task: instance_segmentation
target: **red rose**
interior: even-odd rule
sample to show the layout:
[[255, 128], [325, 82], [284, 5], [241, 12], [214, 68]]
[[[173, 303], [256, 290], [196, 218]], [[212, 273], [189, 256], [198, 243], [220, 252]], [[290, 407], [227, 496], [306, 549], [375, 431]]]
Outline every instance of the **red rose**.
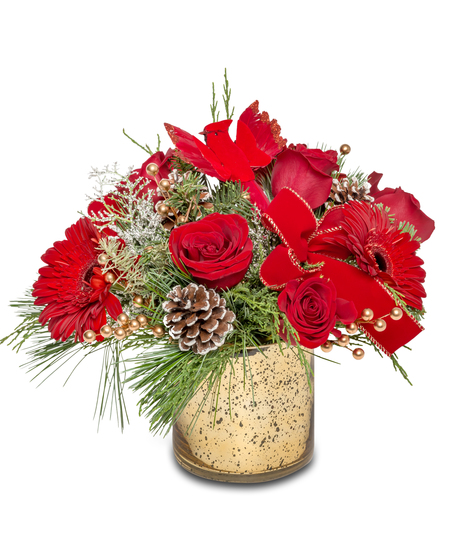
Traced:
[[182, 225], [171, 232], [169, 243], [170, 252], [173, 260], [180, 269], [188, 271], [195, 280], [209, 288], [228, 289], [239, 283], [243, 278], [250, 264], [252, 257], [252, 242], [248, 237], [248, 225], [246, 219], [241, 216], [233, 214], [226, 215], [214, 213], [198, 221]]
[[303, 143], [296, 146], [292, 145], [277, 156], [277, 161], [273, 169], [272, 178], [272, 191], [274, 198], [282, 188], [289, 187], [297, 193], [314, 209], [325, 203], [329, 196], [332, 183], [331, 173], [340, 168], [337, 164], [337, 151], [325, 151], [318, 149], [308, 149]]
[[435, 223], [421, 210], [419, 201], [411, 194], [404, 191], [399, 187], [395, 189], [391, 188], [386, 188], [381, 191], [378, 188], [378, 183], [383, 175], [379, 173], [373, 172], [368, 178], [369, 183], [371, 184], [370, 195], [374, 197], [376, 203], [382, 203], [384, 207], [390, 207], [390, 213], [393, 213], [397, 222], [407, 222], [415, 227], [418, 236], [422, 243], [430, 237], [435, 228]]
[[[293, 279], [287, 283], [286, 287], [278, 297], [278, 306], [286, 315], [291, 324], [299, 334], [299, 342], [302, 346], [313, 349], [323, 344], [333, 330], [337, 320], [345, 324], [352, 323], [357, 317], [357, 312], [353, 303], [337, 297], [336, 289], [333, 283], [329, 280], [318, 277], [311, 277], [302, 282]], [[286, 336], [283, 331], [282, 337], [286, 340]]]

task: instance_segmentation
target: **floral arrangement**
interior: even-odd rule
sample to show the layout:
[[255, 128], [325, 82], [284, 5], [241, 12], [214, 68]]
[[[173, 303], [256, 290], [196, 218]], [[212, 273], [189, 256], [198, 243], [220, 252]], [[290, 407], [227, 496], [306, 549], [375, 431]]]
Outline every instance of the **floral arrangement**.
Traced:
[[434, 222], [423, 213], [415, 197], [400, 188], [378, 188], [382, 174], [343, 171], [351, 148], [344, 143], [338, 151], [283, 140], [280, 125], [254, 102], [239, 116], [235, 141], [229, 136], [234, 110], [230, 108], [231, 89], [225, 72], [224, 96], [226, 119], [220, 120], [213, 85], [212, 122], [203, 129], [201, 140], [171, 123], [164, 126], [173, 145], [165, 152], [160, 150], [160, 136], [156, 152], [130, 139], [147, 153], [139, 168], [121, 174], [116, 166], [91, 172], [97, 188], [84, 215], [65, 231], [65, 237], [43, 253], [39, 276], [25, 297], [12, 303], [24, 321], [4, 340], [18, 350], [28, 341], [29, 369], [49, 375], [72, 357], [81, 363], [91, 354], [102, 351], [102, 370], [96, 412], [100, 419], [109, 406], [114, 409], [121, 426], [127, 418], [123, 395], [125, 383], [140, 394], [140, 412], [148, 417], [152, 431], [168, 430], [201, 385], [208, 385], [207, 393], [214, 397], [229, 363], [240, 357], [244, 362], [244, 378], [250, 377], [245, 348], [277, 343], [294, 349], [308, 368], [307, 351], [320, 347], [325, 354], [335, 348], [352, 351], [354, 359], [361, 359], [367, 346], [391, 358], [394, 368], [409, 380], [395, 353], [418, 334], [422, 329], [425, 270], [416, 252], [434, 231]]

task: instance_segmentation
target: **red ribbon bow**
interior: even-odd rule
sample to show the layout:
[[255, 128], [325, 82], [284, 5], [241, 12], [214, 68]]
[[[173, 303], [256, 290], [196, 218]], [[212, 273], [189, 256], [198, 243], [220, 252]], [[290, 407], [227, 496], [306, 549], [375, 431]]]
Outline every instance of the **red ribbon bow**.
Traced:
[[337, 258], [346, 257], [345, 250], [325, 242], [325, 237], [335, 231], [340, 229], [341, 211], [342, 206], [336, 206], [329, 210], [319, 222], [309, 205], [295, 192], [289, 188], [284, 188], [275, 197], [263, 215], [263, 225], [280, 236], [282, 243], [275, 248], [263, 263], [260, 272], [262, 283], [273, 290], [283, 290], [289, 280], [295, 279], [302, 280], [316, 272], [331, 280], [335, 286], [339, 297], [353, 302], [359, 315], [365, 307], [373, 310], [375, 319], [383, 317], [387, 326], [383, 332], [376, 331], [373, 324], [368, 323], [358, 324], [360, 328], [376, 346], [389, 356], [425, 329], [405, 310], [401, 319], [395, 322], [388, 314], [396, 304], [394, 297], [380, 280]]

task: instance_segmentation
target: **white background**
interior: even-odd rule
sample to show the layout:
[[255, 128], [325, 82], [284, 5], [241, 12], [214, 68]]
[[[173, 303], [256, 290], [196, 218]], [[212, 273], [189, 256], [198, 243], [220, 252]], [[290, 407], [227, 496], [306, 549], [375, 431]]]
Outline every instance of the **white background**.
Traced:
[[426, 331], [411, 343], [414, 352], [398, 352], [415, 386], [410, 387], [387, 361], [370, 354], [360, 363], [343, 354], [340, 366], [317, 361], [316, 394], [316, 446], [313, 464], [289, 478], [264, 485], [240, 486], [211, 483], [186, 474], [174, 463], [170, 438], [152, 438], [145, 420], [138, 417], [135, 395], [127, 393], [131, 424], [122, 436], [113, 422], [105, 421], [97, 434], [97, 423], [92, 420], [99, 375], [98, 361], [77, 371], [64, 389], [65, 370], [37, 389], [20, 367], [26, 358], [1, 347], [0, 422], [0, 554], [6, 558], [169, 556], [253, 556], [464, 557], [463, 535], [464, 461], [463, 267], [464, 110], [462, 15], [458, 1], [346, 2], [159, 2], [83, 1], [73, 3], [43, 0], [3, 3], [1, 10], [1, 213], [0, 338], [18, 323], [7, 301], [18, 296], [35, 280], [40, 256], [86, 208], [90, 168], [118, 161], [123, 169], [144, 162], [144, 153], [122, 136], [122, 128], [154, 149], [158, 132], [165, 150], [170, 143], [162, 124], [166, 121], [196, 134], [210, 121], [211, 80], [221, 87], [224, 66], [228, 68], [237, 115], [255, 99], [281, 124], [284, 136], [293, 142], [323, 142], [335, 148], [347, 141], [352, 147], [349, 165], [385, 173], [381, 186], [402, 187], [420, 199], [424, 211], [436, 220], [437, 231], [421, 250], [427, 272]]

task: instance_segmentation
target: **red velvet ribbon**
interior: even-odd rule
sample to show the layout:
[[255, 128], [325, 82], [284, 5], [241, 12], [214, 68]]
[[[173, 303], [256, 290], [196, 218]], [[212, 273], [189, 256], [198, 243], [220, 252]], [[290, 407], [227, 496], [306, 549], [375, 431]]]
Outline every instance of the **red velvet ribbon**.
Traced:
[[262, 282], [271, 289], [282, 290], [291, 279], [305, 280], [309, 275], [316, 273], [331, 280], [335, 286], [339, 297], [353, 302], [359, 315], [365, 307], [373, 310], [375, 319], [383, 317], [388, 327], [382, 332], [375, 331], [373, 324], [359, 324], [359, 327], [377, 347], [389, 356], [413, 339], [424, 329], [408, 312], [404, 311], [401, 320], [393, 321], [389, 314], [396, 303], [393, 296], [380, 280], [337, 258], [344, 257], [345, 248], [341, 247], [338, 253], [334, 246], [325, 245], [324, 238], [334, 230], [339, 228], [340, 205], [328, 211], [323, 219], [318, 221], [309, 205], [293, 190], [286, 188], [279, 192], [263, 215], [263, 223], [270, 230], [279, 235], [282, 243], [275, 248], [263, 263], [260, 272]]

